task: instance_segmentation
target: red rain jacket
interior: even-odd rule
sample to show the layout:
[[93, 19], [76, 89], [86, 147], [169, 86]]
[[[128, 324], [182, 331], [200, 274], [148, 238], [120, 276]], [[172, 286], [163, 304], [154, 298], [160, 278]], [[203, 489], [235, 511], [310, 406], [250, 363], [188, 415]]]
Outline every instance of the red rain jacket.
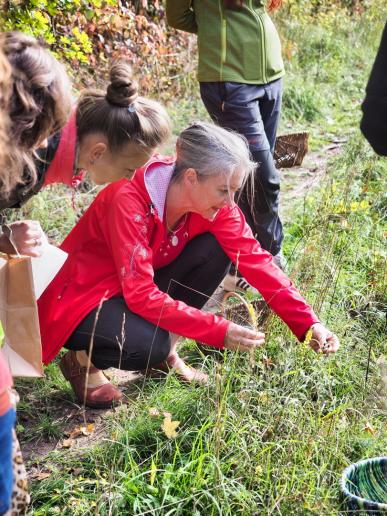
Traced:
[[103, 299], [122, 294], [130, 310], [152, 323], [164, 329], [186, 337], [196, 339], [215, 347], [222, 348], [229, 322], [223, 318], [188, 306], [183, 302], [175, 300], [157, 288], [153, 280], [154, 270], [173, 261], [189, 240], [202, 233], [209, 232], [215, 236], [225, 252], [234, 263], [238, 260], [238, 268], [249, 283], [258, 289], [270, 306], [290, 328], [301, 341], [309, 327], [319, 320], [288, 278], [273, 262], [271, 254], [263, 250], [255, 239], [239, 207], [225, 207], [220, 210], [212, 222], [192, 212], [187, 218], [184, 236], [177, 247], [170, 249], [170, 254], [164, 254], [167, 229], [163, 217], [166, 192], [173, 168], [173, 159], [156, 157], [137, 172], [132, 180], [124, 179], [111, 184], [101, 191], [83, 216], [64, 241], [61, 248], [69, 254], [67, 261], [39, 300], [39, 308], [44, 362], [49, 363], [53, 359], [84, 317], [98, 306]]

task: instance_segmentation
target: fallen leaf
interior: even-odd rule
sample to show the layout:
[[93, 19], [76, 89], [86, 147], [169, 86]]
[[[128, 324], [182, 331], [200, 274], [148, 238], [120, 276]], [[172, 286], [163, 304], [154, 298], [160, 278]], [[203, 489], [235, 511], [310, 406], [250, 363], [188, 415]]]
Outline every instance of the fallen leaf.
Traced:
[[52, 472], [43, 471], [39, 471], [31, 475], [30, 478], [39, 481], [50, 477], [52, 473]]
[[92, 423], [88, 423], [90, 424], [76, 426], [74, 429], [67, 433], [70, 439], [74, 439], [81, 436], [88, 436], [92, 434], [94, 430], [94, 424]]
[[363, 431], [368, 433], [372, 435], [374, 435], [376, 432], [376, 430], [368, 421], [363, 429]]
[[165, 415], [163, 423], [161, 427], [161, 428], [165, 434], [169, 439], [175, 438], [177, 435], [176, 429], [179, 425], [181, 421], [172, 421], [171, 419], [171, 415], [168, 413], [163, 414]]
[[164, 418], [168, 418], [170, 419], [172, 418], [172, 414], [168, 412], [163, 412], [163, 414]]
[[71, 448], [75, 442], [74, 439], [69, 438], [62, 441], [61, 446], [63, 448]]

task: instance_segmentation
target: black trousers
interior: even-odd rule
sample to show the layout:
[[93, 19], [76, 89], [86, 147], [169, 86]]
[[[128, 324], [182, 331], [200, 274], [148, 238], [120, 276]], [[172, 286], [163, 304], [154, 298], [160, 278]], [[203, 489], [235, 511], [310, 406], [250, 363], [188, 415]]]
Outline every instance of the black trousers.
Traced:
[[255, 191], [253, 198], [249, 194], [249, 185], [247, 184], [240, 197], [238, 204], [245, 216], [247, 222], [263, 248], [275, 255], [280, 252], [283, 238], [282, 224], [278, 212], [280, 185], [280, 175], [275, 166], [272, 153], [274, 149], [277, 128], [281, 109], [282, 91], [282, 78], [270, 83], [262, 85], [246, 84], [231, 82], [200, 82], [200, 91], [203, 102], [213, 121], [222, 127], [236, 131], [246, 137], [252, 157], [257, 166], [252, 179]]
[[[129, 310], [123, 296], [112, 298], [103, 303], [98, 318], [94, 334], [91, 361], [99, 370], [111, 367], [127, 370], [139, 370], [159, 364], [168, 356], [170, 349], [170, 341], [169, 332], [156, 326]], [[196, 308], [202, 308], [229, 270], [230, 261], [212, 234], [205, 233], [191, 240], [175, 260], [167, 266], [155, 271], [155, 282], [159, 289], [167, 293], [172, 297]], [[96, 308], [80, 323], [65, 345], [67, 349], [89, 351], [91, 336], [98, 308]]]

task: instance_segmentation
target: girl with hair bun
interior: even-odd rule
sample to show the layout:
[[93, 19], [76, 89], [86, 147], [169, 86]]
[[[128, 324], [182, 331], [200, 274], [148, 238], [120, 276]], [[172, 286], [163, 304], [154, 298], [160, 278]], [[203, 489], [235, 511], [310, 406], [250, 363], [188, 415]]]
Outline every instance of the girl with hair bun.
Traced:
[[49, 363], [64, 345], [69, 351], [61, 357], [60, 366], [64, 375], [70, 382], [79, 402], [94, 407], [107, 407], [122, 399], [122, 394], [105, 377], [102, 370], [112, 367], [128, 370], [147, 370], [162, 364], [173, 368], [187, 381], [202, 381], [206, 379], [204, 374], [186, 365], [178, 355], [176, 348], [177, 335], [195, 339], [213, 347], [247, 351], [264, 344], [264, 335], [201, 309], [223, 278], [232, 262], [239, 265], [241, 271], [252, 285], [259, 290], [269, 305], [290, 328], [301, 342], [310, 329], [310, 345], [316, 352], [331, 353], [338, 349], [338, 340], [323, 324], [283, 272], [276, 266], [270, 253], [262, 249], [254, 237], [234, 199], [254, 169], [245, 139], [241, 136], [212, 124], [196, 123], [179, 134], [176, 146], [176, 158], [157, 156], [138, 171], [132, 181], [119, 180], [103, 189], [64, 241], [61, 248], [68, 253], [67, 261], [38, 301], [44, 362]]
[[[106, 90], [87, 90], [82, 93], [73, 113], [65, 125], [70, 112], [70, 90], [68, 81], [62, 68], [34, 39], [19, 33], [7, 33], [2, 36], [6, 55], [12, 66], [14, 87], [9, 109], [12, 120], [10, 134], [15, 143], [9, 168], [0, 175], [0, 211], [5, 208], [18, 208], [48, 184], [59, 183], [76, 186], [87, 172], [95, 183], [102, 184], [126, 177], [131, 178], [136, 170], [152, 157], [157, 147], [165, 142], [170, 133], [170, 120], [164, 108], [155, 101], [139, 96], [130, 65], [124, 61], [116, 61], [110, 68], [110, 82]], [[43, 235], [39, 225], [34, 220], [12, 223], [13, 239], [22, 255], [39, 256]], [[0, 237], [0, 250], [4, 252], [15, 252], [7, 237], [3, 233]], [[39, 63], [44, 70], [37, 69]]]

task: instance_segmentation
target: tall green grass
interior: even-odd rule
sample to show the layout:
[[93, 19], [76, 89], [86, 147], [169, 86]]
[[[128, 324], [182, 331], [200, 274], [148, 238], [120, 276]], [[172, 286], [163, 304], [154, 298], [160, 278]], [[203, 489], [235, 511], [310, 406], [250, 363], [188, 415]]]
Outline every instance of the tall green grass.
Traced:
[[[360, 103], [381, 29], [382, 14], [378, 19], [341, 17], [334, 19], [279, 19], [280, 29], [288, 56], [282, 130], [310, 129], [314, 148], [340, 137], [348, 140], [342, 154], [329, 163], [327, 176], [320, 188], [294, 206], [291, 222], [287, 224], [284, 247], [291, 277], [330, 328], [340, 336], [341, 348], [335, 356], [321, 357], [299, 343], [274, 315], [266, 323], [267, 344], [256, 353], [254, 365], [243, 353], [204, 357], [191, 341], [183, 347], [192, 365], [203, 364], [212, 379], [208, 387], [181, 386], [172, 374], [165, 380], [141, 380], [130, 390], [128, 405], [106, 417], [106, 435], [86, 450], [57, 450], [42, 462], [52, 472], [50, 478], [32, 483], [31, 515], [102, 515], [270, 515], [339, 514], [342, 509], [337, 482], [341, 472], [350, 462], [385, 452], [387, 442], [382, 411], [379, 407], [377, 358], [384, 352], [385, 267], [386, 162], [376, 157], [359, 134]], [[23, 398], [18, 410], [21, 417], [36, 419], [29, 431], [19, 428], [21, 441], [38, 440], [38, 435], [59, 437], [61, 429], [49, 415], [53, 400], [71, 396], [54, 363], [47, 369], [48, 379], [18, 384]], [[22, 211], [24, 216], [41, 220], [45, 230], [59, 242], [77, 220], [71, 206], [71, 194], [58, 186], [41, 194]], [[206, 115], [198, 97], [169, 107], [177, 128]], [[161, 429], [164, 411], [171, 412], [173, 420], [180, 421], [176, 438], [168, 439]], [[95, 192], [77, 195], [77, 208], [85, 209]], [[156, 407], [161, 416], [151, 416], [148, 409]]]
[[[335, 356], [321, 357], [296, 341], [276, 317], [271, 317], [266, 325], [267, 343], [265, 349], [257, 351], [254, 366], [245, 355], [228, 353], [218, 362], [215, 357], [203, 357], [191, 342], [185, 346], [191, 363], [204, 363], [212, 380], [208, 387], [181, 386], [172, 374], [164, 381], [147, 380], [138, 382], [138, 390], [123, 410], [111, 414], [106, 421], [108, 436], [94, 447], [82, 452], [61, 452], [51, 456], [53, 477], [33, 485], [33, 514], [148, 514], [163, 515], [340, 514], [338, 480], [341, 472], [350, 462], [384, 453], [387, 443], [383, 417], [375, 393], [378, 377], [375, 361], [384, 350], [383, 296], [385, 292], [383, 261], [383, 226], [386, 162], [375, 157], [358, 134], [346, 147], [342, 155], [330, 163], [328, 177], [320, 189], [296, 209], [293, 222], [287, 229], [286, 252], [290, 260], [291, 275], [323, 319], [340, 336], [341, 348]], [[168, 440], [161, 428], [163, 411], [171, 412], [173, 420], [180, 421], [176, 438]], [[150, 416], [149, 408], [159, 409], [160, 416]]]

